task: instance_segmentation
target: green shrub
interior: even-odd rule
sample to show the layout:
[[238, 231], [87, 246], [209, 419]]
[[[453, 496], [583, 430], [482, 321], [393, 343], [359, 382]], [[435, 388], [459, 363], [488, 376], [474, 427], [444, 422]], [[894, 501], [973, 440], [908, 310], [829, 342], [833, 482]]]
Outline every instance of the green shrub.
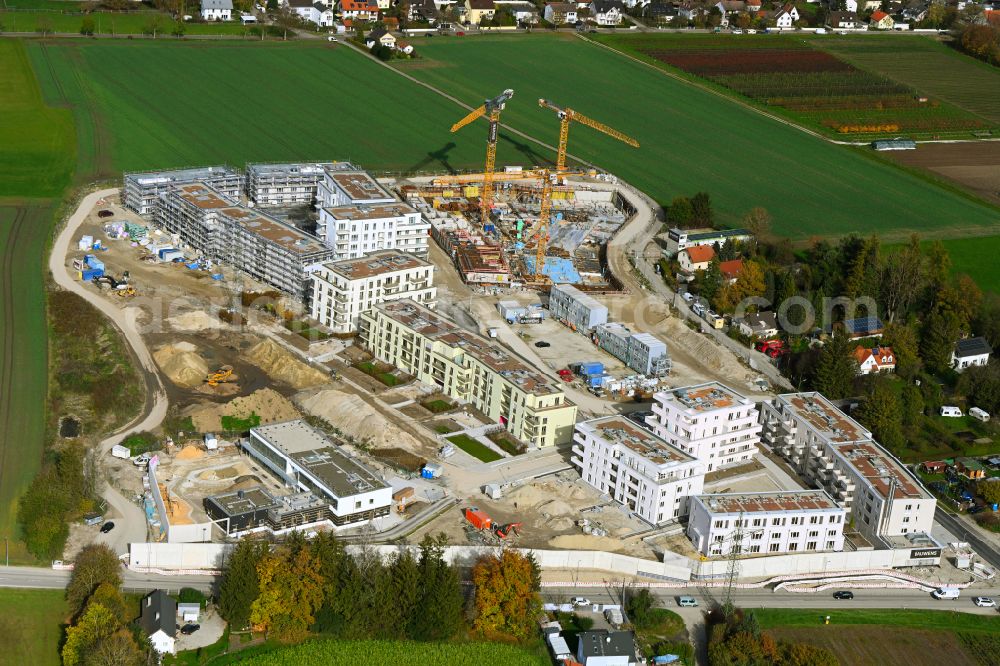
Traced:
[[162, 444], [156, 436], [149, 432], [140, 432], [128, 436], [123, 440], [122, 445], [128, 448], [132, 457], [144, 453], [162, 450]]
[[221, 416], [221, 422], [223, 430], [227, 432], [245, 432], [252, 428], [259, 426], [261, 422], [260, 416], [253, 412], [249, 417], [243, 418], [232, 416]]

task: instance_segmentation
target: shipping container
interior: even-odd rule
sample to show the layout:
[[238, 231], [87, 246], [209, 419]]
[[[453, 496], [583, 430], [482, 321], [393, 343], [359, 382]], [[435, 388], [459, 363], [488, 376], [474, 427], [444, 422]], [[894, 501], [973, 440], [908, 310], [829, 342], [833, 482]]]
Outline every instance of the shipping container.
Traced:
[[91, 281], [95, 278], [104, 276], [104, 269], [87, 269], [79, 273], [80, 279], [84, 281]]
[[483, 511], [473, 507], [465, 509], [465, 516], [469, 523], [478, 529], [483, 530], [489, 530], [492, 526], [492, 519]]
[[603, 363], [599, 362], [584, 362], [579, 364], [579, 374], [587, 376], [598, 375], [602, 374], [604, 371]]

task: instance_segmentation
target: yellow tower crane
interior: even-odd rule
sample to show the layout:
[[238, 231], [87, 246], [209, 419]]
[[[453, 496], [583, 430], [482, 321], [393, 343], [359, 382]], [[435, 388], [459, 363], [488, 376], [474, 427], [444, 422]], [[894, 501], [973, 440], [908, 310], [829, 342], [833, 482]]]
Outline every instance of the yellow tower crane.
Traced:
[[480, 210], [481, 220], [484, 224], [488, 222], [490, 218], [489, 212], [492, 204], [497, 142], [500, 115], [508, 101], [513, 97], [514, 93], [513, 89], [506, 89], [499, 95], [491, 99], [487, 99], [484, 104], [471, 112], [451, 127], [451, 132], [456, 132], [481, 117], [487, 117], [489, 125], [486, 160], [480, 197]]
[[574, 121], [592, 128], [636, 148], [640, 147], [639, 143], [634, 139], [598, 121], [592, 119], [569, 108], [563, 108], [545, 99], [539, 99], [538, 102], [540, 107], [555, 111], [560, 120], [560, 132], [557, 156], [557, 173], [566, 170], [566, 161], [570, 122]]

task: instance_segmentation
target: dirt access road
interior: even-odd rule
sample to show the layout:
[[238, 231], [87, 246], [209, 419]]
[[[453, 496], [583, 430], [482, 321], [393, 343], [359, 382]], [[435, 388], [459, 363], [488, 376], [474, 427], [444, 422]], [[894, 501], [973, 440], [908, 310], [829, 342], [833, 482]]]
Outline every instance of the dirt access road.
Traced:
[[[132, 433], [152, 430], [159, 426], [166, 416], [168, 404], [167, 395], [152, 357], [138, 330], [137, 321], [142, 312], [138, 307], [120, 308], [100, 294], [74, 279], [65, 265], [70, 245], [78, 229], [98, 202], [119, 193], [117, 189], [107, 189], [94, 192], [84, 197], [54, 241], [49, 259], [49, 269], [57, 285], [80, 296], [106, 316], [122, 333], [138, 365], [146, 385], [146, 398], [142, 411], [133, 421], [100, 442], [99, 452], [103, 460], [113, 446]], [[145, 517], [143, 511], [109, 484], [105, 484], [102, 494], [112, 509], [106, 516], [115, 522], [115, 529], [108, 533], [99, 535], [98, 541], [105, 543], [119, 554], [127, 552], [129, 542], [145, 542], [147, 534]]]

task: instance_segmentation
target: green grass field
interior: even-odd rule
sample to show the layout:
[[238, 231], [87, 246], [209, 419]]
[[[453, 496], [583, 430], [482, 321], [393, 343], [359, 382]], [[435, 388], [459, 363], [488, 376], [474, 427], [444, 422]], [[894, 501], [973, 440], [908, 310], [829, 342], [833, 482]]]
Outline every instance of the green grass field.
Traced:
[[[537, 106], [540, 96], [577, 110], [635, 137], [643, 145], [637, 151], [578, 124], [570, 132], [570, 152], [615, 173], [662, 201], [703, 190], [710, 193], [721, 222], [735, 225], [753, 206], [764, 206], [774, 216], [773, 231], [801, 241], [816, 236], [845, 234], [853, 231], [898, 237], [911, 232], [937, 236], [982, 235], [1000, 230], [1000, 211], [866, 156], [863, 149], [831, 145], [779, 122], [752, 112], [730, 99], [667, 76], [662, 71], [573, 36], [532, 35], [423, 40], [416, 44], [423, 59], [397, 68], [473, 104], [510, 86], [517, 92], [504, 114], [504, 122], [553, 144], [558, 140], [558, 123], [553, 113]], [[534, 154], [535, 146], [499, 144], [499, 161], [528, 164], [547, 156]], [[476, 134], [482, 127], [463, 128], [462, 132]]]
[[1000, 294], [1000, 271], [996, 259], [1000, 254], [1000, 236], [985, 237], [963, 238], [942, 240], [942, 243], [947, 250], [952, 261], [952, 271], [957, 274], [965, 273], [974, 279], [981, 289]]
[[488, 463], [502, 459], [502, 456], [480, 442], [466, 435], [462, 434], [446, 438], [446, 439], [460, 449], [483, 462]]
[[827, 39], [816, 39], [813, 44], [861, 68], [880, 73], [913, 87], [927, 94], [938, 97], [996, 123], [1000, 123], [1000, 70], [961, 54], [934, 39], [918, 36], [900, 36], [894, 35], [866, 36], [839, 36]]
[[[79, 34], [84, 18], [80, 8], [82, 4], [60, 0], [33, 0], [26, 4], [20, 0], [8, 3], [8, 7], [16, 7], [21, 11], [5, 10], [0, 4], [0, 25], [7, 32], [40, 32], [43, 28], [49, 32]], [[127, 12], [93, 12], [88, 15], [94, 22], [94, 34], [107, 35], [136, 35], [151, 34], [154, 20], [158, 21], [156, 28], [157, 34], [169, 36], [178, 23], [167, 14], [150, 10]], [[245, 26], [238, 22], [226, 22], [184, 23], [186, 35], [244, 35], [250, 38], [249, 26]], [[44, 11], [22, 11], [25, 9], [36, 9]]]
[[[236, 660], [250, 666], [278, 666], [308, 664], [323, 664], [327, 666], [353, 666], [357, 664], [392, 664], [396, 666], [479, 666], [483, 664], [493, 664], [499, 666], [542, 666], [550, 663], [546, 656], [538, 656], [515, 646], [496, 643], [417, 643], [398, 641], [337, 641], [330, 640], [313, 642]], [[228, 663], [225, 657], [220, 663]]]
[[35, 666], [58, 666], [61, 662], [58, 651], [67, 611], [63, 590], [44, 590], [0, 589], [0, 658], [0, 662], [7, 664], [19, 664]]

